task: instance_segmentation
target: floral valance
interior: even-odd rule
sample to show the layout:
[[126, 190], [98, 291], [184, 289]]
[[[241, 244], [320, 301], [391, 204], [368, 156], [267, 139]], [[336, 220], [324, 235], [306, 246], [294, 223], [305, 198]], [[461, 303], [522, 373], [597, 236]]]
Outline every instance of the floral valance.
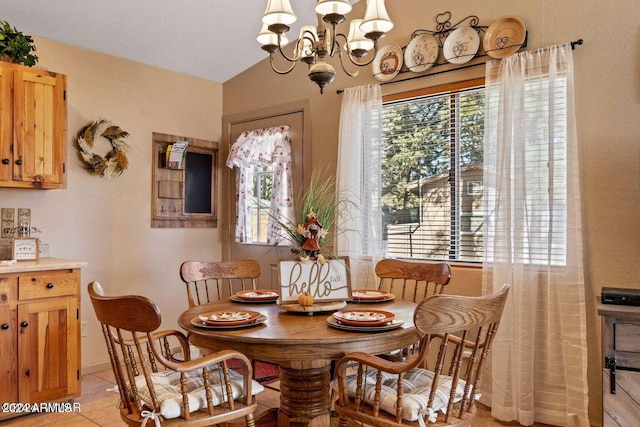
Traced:
[[289, 126], [280, 126], [271, 128], [257, 129], [243, 132], [238, 138], [231, 148], [226, 164], [229, 168], [244, 166], [270, 166], [277, 162], [291, 162], [291, 152], [288, 134]]

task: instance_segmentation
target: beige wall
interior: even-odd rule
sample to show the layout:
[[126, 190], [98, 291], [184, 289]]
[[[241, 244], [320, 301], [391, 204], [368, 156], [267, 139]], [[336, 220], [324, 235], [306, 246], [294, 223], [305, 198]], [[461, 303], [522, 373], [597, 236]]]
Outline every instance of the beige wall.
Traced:
[[[434, 15], [451, 10], [454, 22], [469, 15], [478, 15], [481, 25], [488, 25], [499, 16], [516, 15], [524, 21], [529, 32], [527, 50], [584, 38], [585, 44], [574, 51], [578, 134], [583, 182], [588, 296], [591, 407], [592, 423], [598, 424], [601, 398], [599, 339], [600, 320], [596, 314], [594, 301], [602, 286], [640, 287], [640, 232], [639, 228], [640, 194], [640, 24], [640, 3], [636, 0], [605, 2], [599, 0], [513, 1], [480, 0], [473, 2], [458, 0], [389, 0], [386, 6], [396, 26], [381, 43], [393, 42], [405, 47], [415, 29], [434, 29]], [[362, 69], [359, 78], [347, 78], [335, 63], [337, 77], [321, 97], [317, 86], [308, 80], [304, 64], [298, 65], [290, 75], [280, 76], [270, 71], [267, 60], [224, 84], [224, 115], [232, 114], [307, 98], [311, 100], [312, 116], [312, 157], [317, 164], [335, 164], [341, 95], [335, 94], [337, 89], [375, 82], [369, 67]], [[483, 66], [472, 71], [450, 73], [382, 86], [383, 95], [483, 75]], [[477, 270], [454, 268], [451, 292], [479, 293], [480, 277]], [[360, 11], [353, 12], [352, 16], [362, 16], [363, 5], [359, 5]]]
[[[93, 280], [101, 281], [109, 293], [139, 293], [153, 298], [161, 308], [165, 327], [175, 327], [175, 319], [187, 304], [177, 271], [182, 259], [221, 259], [221, 233], [229, 224], [223, 212], [218, 229], [150, 229], [151, 153], [151, 132], [160, 132], [214, 140], [221, 139], [222, 114], [231, 115], [309, 98], [312, 110], [311, 147], [314, 165], [335, 165], [340, 101], [336, 89], [376, 82], [367, 66], [356, 79], [348, 78], [337, 68], [338, 76], [321, 97], [318, 88], [307, 79], [304, 65], [285, 77], [274, 74], [265, 61], [222, 85], [37, 38], [39, 66], [69, 75], [68, 164], [68, 189], [45, 191], [0, 189], [0, 207], [31, 207], [34, 225], [44, 230], [40, 237], [50, 245], [52, 256], [88, 261], [89, 266], [83, 270], [82, 318], [89, 321], [89, 336], [82, 339], [83, 368], [89, 369], [108, 361], [86, 292], [86, 284]], [[586, 44], [575, 51], [578, 132], [585, 199], [584, 208], [589, 309], [590, 371], [593, 424], [599, 424], [600, 381], [597, 371], [600, 366], [598, 335], [599, 323], [593, 303], [602, 286], [640, 287], [640, 232], [639, 228], [640, 186], [640, 25], [640, 4], [635, 0], [619, 0], [614, 3], [591, 0], [528, 1], [464, 0], [388, 0], [388, 10], [397, 27], [383, 41], [407, 45], [412, 31], [419, 28], [432, 29], [435, 14], [451, 10], [454, 21], [475, 13], [483, 26], [506, 14], [522, 17], [529, 31], [529, 49], [583, 38]], [[101, 118], [110, 120], [130, 133], [130, 167], [121, 177], [110, 179], [89, 176], [82, 168], [72, 141], [76, 132], [89, 121]], [[482, 66], [470, 72], [455, 72], [382, 86], [384, 95], [483, 75]], [[455, 268], [450, 292], [474, 294], [479, 292], [479, 272], [469, 268]], [[108, 147], [96, 148], [96, 153], [107, 152]]]
[[[181, 261], [189, 259], [220, 259], [221, 253], [219, 229], [154, 229], [150, 228], [151, 154], [151, 132], [158, 132], [219, 141], [221, 135], [222, 85], [73, 47], [37, 38], [38, 66], [68, 75], [68, 188], [64, 190], [48, 190], [0, 189], [0, 207], [31, 208], [33, 224], [43, 231], [37, 236], [50, 245], [50, 256], [87, 261], [89, 266], [82, 271], [82, 319], [88, 321], [89, 336], [82, 338], [82, 366], [85, 371], [109, 361], [102, 336], [86, 292], [86, 286], [90, 281], [99, 280], [109, 294], [136, 293], [151, 297], [160, 307], [166, 327], [176, 328], [176, 318], [188, 305], [178, 272]], [[100, 118], [107, 119], [130, 133], [129, 168], [119, 177], [110, 179], [92, 176], [82, 169], [73, 140], [79, 129], [92, 121]], [[100, 138], [93, 152], [103, 155], [109, 151], [108, 142]]]

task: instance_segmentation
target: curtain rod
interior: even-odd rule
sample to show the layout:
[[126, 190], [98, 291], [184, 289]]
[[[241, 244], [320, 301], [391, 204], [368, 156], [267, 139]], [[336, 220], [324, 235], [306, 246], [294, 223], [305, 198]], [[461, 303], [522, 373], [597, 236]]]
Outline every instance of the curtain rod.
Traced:
[[[438, 72], [422, 75], [418, 75], [404, 79], [400, 80], [384, 82], [380, 83], [381, 87], [383, 85], [400, 82], [408, 81], [429, 76], [432, 76], [449, 72], [461, 70], [475, 67], [480, 65], [484, 65], [487, 61], [481, 62], [451, 69], [439, 71]], [[570, 41], [571, 49], [575, 50], [576, 46], [585, 44], [582, 38], [571, 42]], [[344, 92], [344, 89], [338, 89], [335, 93], [340, 94]]]

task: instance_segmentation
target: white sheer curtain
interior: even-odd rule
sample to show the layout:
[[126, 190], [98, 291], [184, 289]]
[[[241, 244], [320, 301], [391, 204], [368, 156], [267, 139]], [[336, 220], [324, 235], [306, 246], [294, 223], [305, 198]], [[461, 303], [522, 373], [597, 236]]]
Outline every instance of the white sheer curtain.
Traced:
[[254, 168], [258, 166], [271, 168], [273, 175], [273, 184], [270, 205], [270, 215], [268, 221], [267, 243], [276, 244], [282, 241], [280, 227], [275, 218], [281, 219], [285, 223], [284, 218], [293, 220], [295, 218], [291, 169], [291, 148], [288, 134], [289, 126], [283, 126], [264, 129], [259, 129], [243, 132], [232, 146], [226, 164], [229, 168], [238, 167], [236, 178], [236, 209], [237, 213], [235, 235], [235, 242], [251, 243], [253, 239], [253, 218], [252, 214], [254, 191]]
[[492, 416], [505, 421], [515, 420], [524, 425], [540, 422], [555, 425], [588, 426], [587, 348], [580, 191], [578, 151], [574, 111], [572, 50], [568, 44], [513, 55], [502, 60], [487, 62], [484, 153], [484, 198], [485, 202], [483, 288], [486, 293], [497, 291], [504, 283], [511, 283], [510, 295], [491, 354], [491, 376], [486, 376], [483, 400], [492, 407]]
[[337, 251], [340, 255], [349, 256], [351, 264], [352, 279], [357, 280], [358, 287], [365, 287], [366, 281], [373, 279], [369, 268], [374, 260], [382, 256], [382, 222], [380, 200], [380, 160], [382, 98], [379, 84], [374, 84], [345, 89], [342, 99], [339, 132], [338, 162], [336, 183], [340, 194], [352, 201], [356, 209], [346, 212], [342, 212], [337, 221], [342, 232], [337, 236]]

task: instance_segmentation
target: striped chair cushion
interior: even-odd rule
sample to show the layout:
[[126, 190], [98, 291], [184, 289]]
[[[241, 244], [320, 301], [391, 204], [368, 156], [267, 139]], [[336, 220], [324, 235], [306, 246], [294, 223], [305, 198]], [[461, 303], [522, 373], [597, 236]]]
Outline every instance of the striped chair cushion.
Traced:
[[[152, 383], [158, 400], [160, 404], [160, 415], [166, 419], [176, 418], [182, 416], [182, 400], [180, 380], [180, 374], [175, 371], [167, 370], [151, 374]], [[189, 412], [193, 412], [207, 407], [202, 370], [185, 373], [188, 394]], [[209, 370], [209, 378], [213, 403], [216, 407], [227, 400], [226, 391], [224, 385], [221, 386], [222, 378], [222, 370], [215, 368]], [[140, 397], [144, 405], [149, 408], [153, 408], [152, 400], [144, 376], [140, 375], [136, 379], [136, 385]], [[240, 398], [242, 391], [242, 375], [230, 369], [229, 374], [232, 381], [232, 399]], [[256, 395], [264, 390], [263, 386], [256, 381], [252, 381], [252, 395]]]
[[[452, 377], [440, 375], [436, 393], [431, 409], [427, 408], [428, 399], [434, 376], [434, 372], [424, 369], [416, 368], [406, 372], [403, 379], [403, 390], [404, 394], [402, 403], [403, 409], [403, 419], [410, 421], [417, 421], [419, 417], [427, 415], [433, 423], [438, 412], [445, 413], [452, 384]], [[398, 375], [382, 372], [382, 379], [380, 408], [394, 416], [396, 406], [397, 396], [396, 392]], [[367, 404], [373, 404], [375, 393], [375, 386], [377, 370], [366, 371], [366, 378], [363, 384], [363, 398]], [[347, 376], [347, 388], [349, 397], [355, 397], [357, 375]], [[454, 402], [461, 401], [464, 392], [465, 381], [459, 380], [456, 388]]]

